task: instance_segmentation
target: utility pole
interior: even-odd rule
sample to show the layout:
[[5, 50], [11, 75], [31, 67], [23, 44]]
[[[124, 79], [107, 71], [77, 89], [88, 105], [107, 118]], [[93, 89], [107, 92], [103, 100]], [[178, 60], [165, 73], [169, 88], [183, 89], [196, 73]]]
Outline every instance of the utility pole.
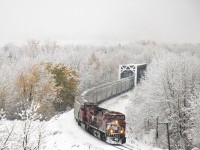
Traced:
[[158, 138], [158, 126], [159, 122], [158, 124], [158, 118], [160, 117], [157, 117], [156, 120], [156, 141]]
[[[159, 123], [158, 122], [158, 118], [157, 121], [158, 124], [165, 124], [166, 125], [167, 133], [167, 137], [168, 149], [171, 150], [170, 147], [170, 142], [169, 129], [169, 123], [168, 122], [166, 123], [167, 122]], [[156, 134], [157, 138], [158, 136], [158, 131]], [[157, 126], [158, 126], [158, 125], [157, 124]]]
[[169, 123], [166, 123], [167, 129], [167, 133], [168, 145], [169, 150], [170, 150], [170, 143], [169, 130]]

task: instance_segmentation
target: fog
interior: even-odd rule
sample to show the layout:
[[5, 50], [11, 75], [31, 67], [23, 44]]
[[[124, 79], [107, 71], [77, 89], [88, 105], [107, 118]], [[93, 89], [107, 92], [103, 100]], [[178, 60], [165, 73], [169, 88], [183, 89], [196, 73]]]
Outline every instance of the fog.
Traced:
[[55, 40], [62, 43], [74, 42], [79, 43], [91, 43], [128, 42], [142, 40], [152, 40], [160, 42], [200, 42], [200, 0], [0, 0], [0, 44], [3, 44], [7, 42], [21, 42], [32, 38], [40, 40], [48, 39]]

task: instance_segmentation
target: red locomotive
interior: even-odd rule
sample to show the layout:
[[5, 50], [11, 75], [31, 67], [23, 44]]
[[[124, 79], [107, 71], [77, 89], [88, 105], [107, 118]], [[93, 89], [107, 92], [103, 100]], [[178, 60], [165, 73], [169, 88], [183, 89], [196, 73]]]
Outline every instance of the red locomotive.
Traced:
[[111, 144], [122, 144], [126, 142], [125, 131], [126, 128], [125, 115], [119, 112], [110, 111], [106, 109], [99, 107], [98, 106], [96, 103], [92, 103], [86, 102], [81, 106], [79, 113], [79, 115], [78, 124], [82, 126], [86, 131], [95, 136]]

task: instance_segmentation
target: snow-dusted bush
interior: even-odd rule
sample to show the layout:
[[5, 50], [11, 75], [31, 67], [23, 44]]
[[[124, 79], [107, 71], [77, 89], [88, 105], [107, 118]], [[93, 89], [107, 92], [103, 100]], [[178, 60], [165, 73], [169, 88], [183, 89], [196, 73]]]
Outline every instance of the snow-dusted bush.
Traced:
[[[32, 103], [30, 107], [26, 110], [20, 111], [22, 112], [18, 114], [20, 118], [20, 120], [9, 121], [5, 119], [3, 119], [4, 117], [0, 120], [0, 149], [8, 149], [29, 150], [33, 149], [38, 150], [42, 149], [45, 145], [46, 139], [46, 137], [48, 133], [46, 129], [47, 123], [44, 121], [40, 122], [41, 116], [41, 115], [36, 113], [37, 107], [37, 106]], [[1, 111], [2, 116], [5, 116], [3, 111]]]
[[25, 150], [34, 149], [35, 149], [39, 150], [42, 146], [43, 143], [45, 139], [46, 134], [45, 131], [45, 127], [44, 122], [40, 122], [40, 120], [42, 117], [41, 115], [37, 113], [37, 105], [33, 105], [35, 104], [33, 102], [30, 107], [26, 110], [24, 111], [23, 109], [22, 111], [19, 115], [21, 119], [22, 120], [19, 129], [20, 127], [20, 131], [18, 133], [20, 137], [19, 141], [19, 145], [17, 145]]

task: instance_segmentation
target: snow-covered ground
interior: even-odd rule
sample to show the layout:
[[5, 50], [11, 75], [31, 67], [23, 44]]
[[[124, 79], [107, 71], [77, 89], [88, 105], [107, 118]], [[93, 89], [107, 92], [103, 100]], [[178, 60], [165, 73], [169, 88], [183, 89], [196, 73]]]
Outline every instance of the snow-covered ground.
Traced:
[[[53, 119], [49, 121], [47, 128], [50, 132], [48, 133], [50, 133], [46, 139], [46, 141], [44, 149], [51, 150], [114, 150], [118, 149], [100, 140], [89, 134], [80, 127], [74, 119], [73, 110], [70, 111], [61, 115], [56, 119]], [[100, 106], [115, 111], [119, 111], [125, 114], [125, 110], [128, 102], [129, 94], [130, 93], [126, 93], [122, 95], [105, 102]], [[158, 148], [152, 148], [152, 147], [142, 143], [135, 141], [133, 142], [135, 143], [129, 143], [130, 139], [127, 139], [127, 143], [124, 145], [128, 145], [128, 146], [133, 148], [133, 150], [158, 150]]]

